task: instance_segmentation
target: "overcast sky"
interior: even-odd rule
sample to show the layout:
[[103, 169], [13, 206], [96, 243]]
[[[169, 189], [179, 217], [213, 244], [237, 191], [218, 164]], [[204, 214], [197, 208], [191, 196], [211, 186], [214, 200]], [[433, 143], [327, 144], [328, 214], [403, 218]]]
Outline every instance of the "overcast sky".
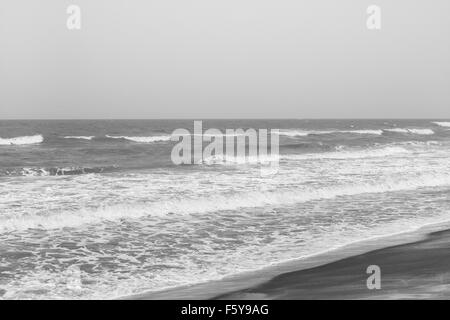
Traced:
[[[0, 0], [0, 119], [15, 118], [311, 118], [450, 118], [450, 0], [379, 0], [373, 1], [353, 0], [117, 0]], [[366, 9], [373, 3], [382, 8], [382, 30], [369, 32], [366, 27]], [[67, 8], [71, 4], [80, 5], [82, 12], [82, 30], [70, 31], [66, 28]]]

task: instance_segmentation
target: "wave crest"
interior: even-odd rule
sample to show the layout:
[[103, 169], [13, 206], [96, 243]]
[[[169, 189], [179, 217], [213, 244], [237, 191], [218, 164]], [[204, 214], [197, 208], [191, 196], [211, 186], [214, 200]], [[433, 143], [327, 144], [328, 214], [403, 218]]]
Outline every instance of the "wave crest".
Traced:
[[0, 145], [22, 145], [37, 144], [41, 143], [45, 140], [44, 139], [42, 135], [35, 135], [31, 136], [22, 136], [11, 138], [0, 138]]
[[425, 129], [407, 128], [393, 128], [391, 129], [382, 129], [370, 130], [372, 129], [364, 130], [336, 130], [320, 131], [294, 130], [280, 130], [279, 134], [284, 136], [293, 137], [304, 137], [312, 135], [342, 134], [347, 134], [370, 135], [383, 135], [384, 132], [402, 133], [407, 134], [428, 135], [432, 135], [436, 133], [431, 129], [423, 128]]
[[432, 122], [435, 124], [442, 127], [450, 127], [450, 122]]
[[64, 139], [76, 139], [87, 140], [91, 140], [96, 137], [94, 136], [64, 136]]
[[172, 140], [170, 135], [158, 136], [116, 136], [106, 135], [107, 138], [116, 139], [121, 139], [142, 143], [146, 143], [161, 142], [168, 141]]
[[320, 131], [310, 130], [312, 131], [304, 130], [279, 130], [279, 135], [287, 136], [292, 137], [300, 136], [319, 135], [331, 134], [335, 133], [348, 134], [371, 135], [382, 135], [384, 131], [380, 130], [334, 130]]
[[219, 155], [207, 157], [197, 164], [214, 165], [228, 165], [263, 164], [281, 160], [289, 160], [293, 161], [306, 160], [337, 159], [335, 160], [356, 159], [373, 158], [393, 156], [400, 154], [410, 153], [410, 151], [402, 147], [394, 146], [387, 146], [389, 147], [359, 150], [346, 150], [341, 147], [337, 147], [336, 151], [330, 152], [309, 153], [301, 154], [289, 154], [258, 156], [235, 156]]
[[419, 129], [401, 128], [393, 128], [391, 129], [384, 129], [384, 131], [386, 131], [396, 133], [410, 134], [425, 135], [432, 135], [436, 133], [431, 129]]

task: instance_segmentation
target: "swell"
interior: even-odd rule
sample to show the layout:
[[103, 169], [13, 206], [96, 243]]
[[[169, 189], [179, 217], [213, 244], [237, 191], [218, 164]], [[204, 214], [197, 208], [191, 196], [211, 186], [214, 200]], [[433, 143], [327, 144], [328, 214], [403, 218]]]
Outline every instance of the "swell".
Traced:
[[[433, 129], [425, 128], [388, 128], [386, 129], [373, 129], [351, 130], [313, 130], [285, 129], [279, 130], [279, 135], [292, 138], [299, 137], [330, 135], [343, 135], [372, 136], [382, 136], [386, 134], [416, 135], [423, 136], [429, 136], [437, 133]], [[108, 134], [103, 137], [103, 139], [110, 140], [112, 139], [117, 140], [129, 141], [137, 143], [150, 143], [167, 142], [171, 141], [172, 135], [168, 134], [164, 135], [146, 136], [108, 135]], [[9, 138], [0, 138], [0, 146], [25, 145], [39, 144], [47, 140], [40, 133], [35, 135], [27, 136], [20, 136]], [[81, 140], [90, 141], [102, 138], [90, 135], [68, 135], [66, 136], [60, 136], [60, 138], [68, 140]], [[450, 127], [450, 122], [435, 122], [433, 123], [441, 127]], [[230, 136], [240, 136], [240, 133], [224, 133], [219, 136], [225, 137]], [[215, 137], [216, 135], [207, 133], [203, 133], [203, 137]]]
[[32, 214], [21, 216], [0, 216], [0, 230], [7, 231], [21, 231], [29, 229], [58, 229], [68, 227], [77, 227], [81, 225], [109, 222], [115, 222], [126, 219], [136, 219], [148, 217], [164, 217], [176, 215], [202, 214], [230, 210], [237, 210], [243, 208], [255, 208], [269, 206], [273, 207], [291, 205], [304, 202], [370, 193], [379, 193], [414, 190], [427, 187], [450, 186], [450, 174], [424, 174], [413, 178], [400, 180], [386, 179], [377, 183], [367, 183], [340, 185], [318, 189], [301, 187], [286, 191], [259, 191], [226, 195], [207, 195], [197, 198], [163, 201], [157, 201], [147, 205], [120, 205], [90, 209], [53, 213], [45, 215]]

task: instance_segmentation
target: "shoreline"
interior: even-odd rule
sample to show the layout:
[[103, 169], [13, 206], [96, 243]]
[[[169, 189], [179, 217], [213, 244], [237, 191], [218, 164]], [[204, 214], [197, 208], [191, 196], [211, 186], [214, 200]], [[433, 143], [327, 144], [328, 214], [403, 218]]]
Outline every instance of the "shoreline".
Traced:
[[[410, 243], [397, 245], [372, 251], [313, 268], [284, 273], [256, 286], [216, 296], [214, 299], [233, 300], [261, 299], [294, 300], [402, 300], [422, 299], [445, 300], [450, 299], [450, 229], [430, 233], [423, 239]], [[377, 269], [378, 273], [374, 278], [372, 271], [366, 272], [370, 267]], [[375, 277], [378, 277], [377, 288], [373, 287]]]
[[[282, 262], [257, 270], [244, 272], [228, 276], [218, 280], [214, 280], [201, 283], [184, 285], [155, 291], [145, 292], [140, 294], [125, 296], [117, 299], [161, 300], [168, 299], [182, 300], [186, 299], [197, 300], [221, 298], [222, 299], [263, 299], [280, 298], [275, 296], [270, 296], [265, 293], [255, 293], [258, 287], [263, 287], [280, 277], [293, 273], [305, 273], [306, 271], [326, 267], [348, 259], [354, 259], [373, 252], [387, 250], [397, 246], [412, 246], [416, 243], [425, 241], [435, 233], [450, 231], [450, 219], [425, 225], [412, 230], [389, 235], [376, 237], [343, 245], [337, 248], [311, 255]], [[304, 297], [289, 297], [293, 299], [308, 299], [308, 295]], [[365, 268], [361, 274], [366, 279], [369, 275], [365, 274]]]

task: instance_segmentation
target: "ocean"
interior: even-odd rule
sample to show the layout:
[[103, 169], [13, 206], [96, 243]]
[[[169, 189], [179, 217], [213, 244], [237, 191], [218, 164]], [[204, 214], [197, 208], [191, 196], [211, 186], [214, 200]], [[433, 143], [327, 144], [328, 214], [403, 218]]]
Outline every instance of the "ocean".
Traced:
[[279, 129], [280, 156], [278, 173], [266, 176], [261, 175], [260, 164], [242, 161], [228, 162], [211, 160], [203, 163], [175, 166], [171, 160], [171, 150], [176, 143], [170, 140], [171, 133], [177, 128], [186, 128], [193, 132], [193, 120], [48, 120], [20, 121], [0, 121], [0, 299], [109, 299], [185, 285], [211, 281], [335, 249], [354, 242], [413, 230], [425, 225], [450, 220], [450, 121], [420, 120], [204, 120], [203, 129]]

